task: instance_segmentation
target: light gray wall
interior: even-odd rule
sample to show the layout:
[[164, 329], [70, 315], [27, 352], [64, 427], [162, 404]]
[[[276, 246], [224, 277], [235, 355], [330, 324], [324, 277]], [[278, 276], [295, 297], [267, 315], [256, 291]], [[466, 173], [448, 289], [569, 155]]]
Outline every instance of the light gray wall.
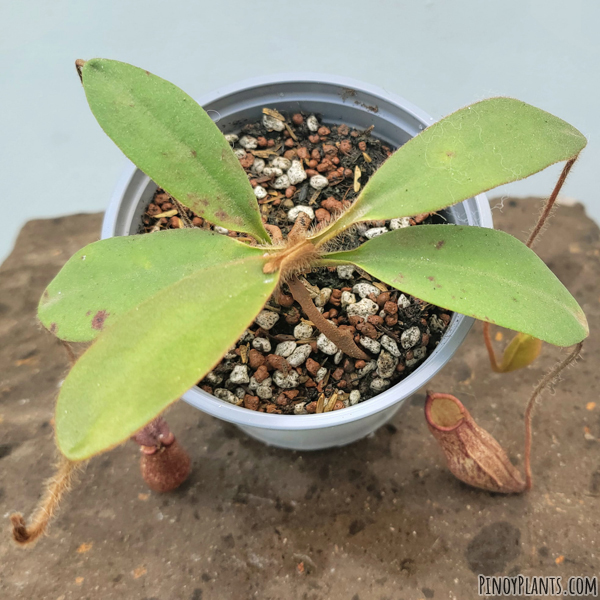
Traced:
[[[371, 82], [405, 97], [437, 118], [471, 102], [494, 95], [512, 95], [549, 111], [576, 125], [591, 141], [564, 190], [564, 195], [584, 202], [590, 214], [600, 220], [600, 202], [596, 183], [600, 156], [600, 120], [598, 113], [600, 50], [600, 3], [595, 0], [338, 0], [210, 0], [26, 0], [19, 2], [0, 1], [0, 156], [2, 225], [0, 229], [0, 260], [9, 252], [21, 224], [33, 218], [103, 210], [125, 160], [109, 139], [101, 132], [88, 109], [73, 64], [75, 58], [110, 57], [140, 66], [173, 81], [195, 97], [225, 84], [260, 74], [299, 70], [335, 73]], [[499, 193], [544, 195], [550, 191], [558, 172], [556, 168], [503, 189]]]

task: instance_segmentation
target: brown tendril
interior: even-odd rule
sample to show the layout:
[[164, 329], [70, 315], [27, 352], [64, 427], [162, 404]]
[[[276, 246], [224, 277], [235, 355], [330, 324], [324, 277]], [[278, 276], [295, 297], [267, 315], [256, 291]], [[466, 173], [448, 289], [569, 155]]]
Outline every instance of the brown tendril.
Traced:
[[72, 485], [75, 472], [83, 464], [71, 461], [61, 456], [55, 475], [46, 482], [46, 490], [29, 524], [27, 524], [22, 514], [18, 513], [11, 514], [10, 518], [13, 528], [12, 532], [13, 538], [17, 544], [24, 546], [34, 542], [45, 533], [48, 525], [59, 507], [61, 500], [65, 493], [69, 491]]
[[583, 344], [583, 341], [577, 344], [572, 352], [561, 361], [555, 364], [540, 381], [534, 390], [526, 408], [525, 417], [525, 450], [524, 465], [526, 480], [526, 490], [530, 491], [532, 487], [531, 457], [532, 435], [532, 422], [533, 410], [536, 403], [541, 394], [546, 388], [557, 380], [562, 371], [578, 359], [580, 356]]

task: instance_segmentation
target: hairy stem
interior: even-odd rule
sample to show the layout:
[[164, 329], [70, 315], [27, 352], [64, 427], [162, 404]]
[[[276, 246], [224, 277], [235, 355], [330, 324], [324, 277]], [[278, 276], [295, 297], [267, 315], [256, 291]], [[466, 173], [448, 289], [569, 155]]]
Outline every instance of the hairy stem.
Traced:
[[334, 325], [325, 319], [315, 306], [306, 288], [297, 277], [294, 277], [287, 282], [290, 290], [295, 300], [299, 303], [310, 320], [327, 338], [337, 345], [344, 353], [353, 358], [364, 360], [370, 360], [366, 353], [361, 350], [354, 342], [351, 335], [341, 331]]
[[527, 241], [526, 245], [530, 248], [542, 230], [552, 210], [554, 204], [562, 187], [563, 186], [572, 167], [579, 155], [567, 161], [551, 194], [547, 201], [537, 222]]
[[46, 490], [28, 526], [21, 513], [13, 513], [10, 518], [13, 528], [12, 534], [15, 541], [20, 545], [27, 545], [36, 541], [46, 530], [49, 523], [58, 509], [61, 500], [65, 493], [70, 490], [76, 470], [80, 467], [82, 463], [76, 463], [65, 458], [61, 457], [56, 474], [46, 482]]
[[526, 491], [532, 490], [531, 456], [532, 434], [532, 422], [533, 410], [536, 403], [541, 394], [546, 388], [557, 380], [562, 371], [579, 358], [583, 344], [583, 342], [579, 342], [568, 356], [553, 366], [537, 385], [528, 403], [525, 414], [525, 451], [524, 464], [526, 480]]
[[488, 353], [491, 367], [494, 372], [501, 372], [499, 367], [497, 361], [490, 334], [490, 322], [483, 322], [483, 332], [484, 340]]

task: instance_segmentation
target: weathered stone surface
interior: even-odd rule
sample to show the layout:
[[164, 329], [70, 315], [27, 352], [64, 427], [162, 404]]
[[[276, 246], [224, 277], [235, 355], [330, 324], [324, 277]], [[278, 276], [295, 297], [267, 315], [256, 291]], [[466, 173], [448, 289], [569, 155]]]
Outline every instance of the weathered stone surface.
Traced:
[[[423, 410], [424, 391], [413, 396], [388, 424], [369, 437], [347, 447], [314, 452], [293, 452], [265, 446], [234, 427], [178, 401], [167, 413], [168, 423], [194, 463], [191, 477], [181, 490], [161, 496], [147, 490], [138, 471], [139, 449], [131, 442], [91, 461], [45, 537], [27, 551], [15, 547], [5, 532], [0, 538], [0, 598], [14, 600], [73, 598], [210, 600], [260, 598], [328, 600], [477, 597], [477, 573], [541, 575], [596, 575], [599, 571], [600, 443], [584, 437], [600, 438], [600, 408], [593, 392], [598, 386], [596, 360], [600, 347], [600, 232], [579, 207], [561, 207], [536, 249], [586, 310], [592, 334], [584, 349], [585, 360], [566, 372], [554, 395], [546, 394], [536, 412], [533, 454], [534, 490], [525, 496], [500, 496], [470, 489], [449, 475], [440, 451], [424, 425]], [[0, 516], [17, 509], [30, 516], [55, 459], [51, 422], [58, 385], [69, 365], [60, 343], [36, 324], [35, 309], [44, 287], [75, 250], [99, 238], [100, 214], [28, 222], [20, 235], [14, 252], [0, 268]], [[509, 455], [522, 466], [524, 405], [533, 386], [563, 352], [546, 344], [538, 362], [526, 370], [502, 376], [490, 372], [478, 324], [448, 365], [427, 388], [455, 394], [507, 450]], [[538, 212], [539, 200], [506, 200], [503, 212], [494, 211], [496, 226], [523, 239]], [[88, 552], [77, 553], [83, 543], [92, 545]], [[587, 411], [590, 400], [598, 406]]]

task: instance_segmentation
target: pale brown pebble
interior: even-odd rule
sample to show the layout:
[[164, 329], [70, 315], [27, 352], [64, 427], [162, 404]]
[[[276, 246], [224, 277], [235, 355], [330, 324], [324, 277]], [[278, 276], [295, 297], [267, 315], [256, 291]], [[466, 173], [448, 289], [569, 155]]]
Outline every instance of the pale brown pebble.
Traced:
[[316, 170], [312, 169], [306, 169], [305, 171], [308, 177], [312, 177], [319, 174]]
[[347, 178], [353, 178], [354, 174], [354, 172], [350, 169], [346, 168], [344, 171], [344, 177]]
[[275, 403], [279, 406], [286, 406], [290, 404], [290, 399], [288, 398], [282, 393], [276, 398]]
[[359, 149], [364, 152], [368, 149], [367, 148], [366, 142], [362, 141], [361, 140], [358, 144]]
[[287, 188], [285, 192], [286, 198], [292, 198], [292, 197], [296, 191], [296, 187], [295, 186], [291, 186]]
[[398, 311], [398, 307], [397, 303], [391, 301], [387, 301], [384, 305], [383, 309], [386, 314], [391, 315], [396, 315]]
[[299, 311], [296, 307], [292, 307], [287, 315], [286, 314], [285, 321], [290, 325], [295, 325], [299, 323], [301, 318], [300, 312]]
[[348, 154], [352, 151], [352, 143], [350, 140], [346, 139], [341, 141], [339, 147], [339, 151], [343, 154], [347, 155]]
[[253, 165], [255, 158], [253, 157], [255, 156], [250, 153], [246, 153], [240, 160], [241, 167], [248, 168]]
[[363, 335], [368, 337], [372, 339], [377, 339], [378, 333], [376, 329], [372, 324], [363, 322], [357, 325], [357, 330], [361, 332]]
[[291, 368], [289, 364], [285, 358], [281, 356], [273, 354], [269, 354], [266, 359], [266, 364], [271, 368], [284, 372], [289, 372]]
[[274, 147], [275, 145], [275, 140], [271, 139], [268, 139], [267, 143], [267, 147]]
[[398, 319], [397, 315], [389, 315], [385, 317], [385, 322], [387, 326], [391, 327], [397, 324], [398, 320]]
[[384, 323], [384, 319], [378, 315], [371, 315], [367, 317], [367, 321], [371, 324], [377, 327], [383, 325]]
[[332, 197], [329, 197], [321, 202], [321, 207], [327, 210], [331, 213], [338, 213], [342, 211], [343, 207], [342, 203], [338, 200]]
[[257, 143], [259, 147], [266, 147], [268, 143], [267, 139], [263, 136], [261, 136], [257, 138]]
[[277, 301], [280, 306], [287, 308], [291, 307], [294, 303], [294, 300], [292, 296], [287, 294], [279, 293], [277, 297]]
[[308, 358], [306, 362], [306, 368], [309, 373], [313, 376], [317, 376], [316, 375], [319, 370], [321, 366], [318, 362], [311, 358]]
[[317, 402], [315, 401], [313, 401], [311, 402], [305, 406], [305, 411], [306, 409], [307, 413], [312, 414], [316, 413], [317, 406]]
[[282, 411], [276, 408], [276, 406], [272, 404], [268, 404], [266, 408], [266, 412], [272, 414], [282, 414]]
[[[344, 404], [341, 400], [337, 400], [333, 408], [334, 411], [337, 410], [343, 409], [344, 408]], [[344, 387], [345, 387], [345, 385], [341, 386]], [[344, 382], [343, 382], [344, 384], [346, 383]], [[342, 383], [341, 381], [340, 383]]]
[[292, 116], [292, 121], [294, 125], [298, 126], [303, 124], [304, 120], [304, 119], [302, 115], [303, 114], [297, 113]]
[[337, 368], [332, 374], [332, 378], [337, 381], [338, 381], [343, 377], [344, 373], [344, 372], [343, 368]]
[[249, 364], [252, 369], [258, 369], [262, 365], [264, 365], [266, 360], [263, 354], [253, 348], [249, 350], [248, 361]]
[[193, 225], [197, 227], [198, 227], [202, 226], [204, 222], [203, 218], [199, 217], [195, 216], [197, 217], [193, 217], [192, 222]]
[[297, 152], [298, 158], [303, 159], [308, 159], [310, 155], [308, 149], [304, 147], [298, 147]]
[[260, 403], [258, 396], [254, 396], [247, 394], [246, 394], [244, 398], [244, 407], [251, 410], [257, 411]]
[[290, 148], [294, 147], [296, 142], [290, 137], [284, 142], [285, 147]]
[[320, 139], [319, 135], [314, 134], [309, 136], [309, 141], [314, 144], [317, 144], [320, 140]]
[[163, 211], [155, 204], [150, 202], [147, 209], [147, 213], [151, 216], [153, 216], [157, 214], [159, 214]]
[[331, 219], [331, 215], [328, 211], [323, 208], [320, 208], [315, 211], [315, 215], [318, 222], [329, 222]]
[[329, 128], [324, 126], [323, 126], [319, 128], [317, 132], [319, 136], [324, 137], [328, 136], [331, 132]]
[[377, 296], [375, 301], [376, 301], [380, 309], [383, 309], [384, 305], [390, 300], [390, 296], [391, 296], [390, 292], [383, 292]]
[[324, 154], [328, 157], [332, 159], [332, 158], [337, 156], [338, 150], [336, 146], [331, 144], [323, 144], [322, 149]]
[[255, 380], [259, 383], [260, 383], [269, 377], [269, 373], [266, 365], [264, 364], [260, 366], [259, 366], [253, 376]]
[[289, 160], [292, 160], [296, 158], [297, 156], [297, 151], [294, 149], [290, 149], [285, 151], [283, 156]]

